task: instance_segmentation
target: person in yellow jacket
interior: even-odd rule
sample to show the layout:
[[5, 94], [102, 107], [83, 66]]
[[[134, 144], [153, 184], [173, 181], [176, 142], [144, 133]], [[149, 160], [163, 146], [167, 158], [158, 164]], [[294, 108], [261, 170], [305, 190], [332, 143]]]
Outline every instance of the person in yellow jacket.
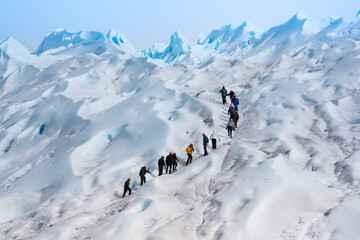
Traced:
[[190, 144], [186, 149], [186, 150], [188, 157], [186, 164], [187, 165], [191, 163], [192, 161], [192, 154], [194, 151], [193, 144]]

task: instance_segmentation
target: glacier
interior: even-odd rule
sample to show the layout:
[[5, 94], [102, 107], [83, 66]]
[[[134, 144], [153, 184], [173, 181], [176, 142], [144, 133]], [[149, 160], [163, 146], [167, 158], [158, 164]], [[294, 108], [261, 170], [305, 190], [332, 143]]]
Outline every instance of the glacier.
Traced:
[[[359, 189], [360, 173], [360, 111], [358, 105], [360, 101], [360, 19], [348, 22], [341, 18], [317, 22], [312, 20], [302, 11], [284, 23], [264, 31], [247, 21], [234, 29], [230, 24], [214, 30], [193, 45], [177, 31], [173, 34], [168, 45], [156, 44], [150, 49], [137, 51], [125, 36], [112, 29], [107, 34], [59, 29], [47, 35], [33, 54], [13, 38], [0, 42], [0, 123], [0, 239], [247, 239], [253, 240], [274, 239], [359, 239], [360, 204]], [[236, 93], [240, 101], [239, 109], [240, 119], [232, 140], [227, 135], [228, 105], [222, 104], [219, 92], [222, 85]], [[171, 152], [176, 152], [180, 162], [176, 172], [158, 177], [157, 160]], [[219, 149], [209, 151], [209, 156], [203, 156], [201, 133], [210, 135], [215, 130], [220, 136]], [[187, 156], [185, 149], [191, 142], [195, 148], [193, 164], [185, 166]], [[131, 176], [132, 195], [122, 198], [123, 183]], [[144, 165], [148, 165], [147, 183], [140, 187], [139, 169]]]

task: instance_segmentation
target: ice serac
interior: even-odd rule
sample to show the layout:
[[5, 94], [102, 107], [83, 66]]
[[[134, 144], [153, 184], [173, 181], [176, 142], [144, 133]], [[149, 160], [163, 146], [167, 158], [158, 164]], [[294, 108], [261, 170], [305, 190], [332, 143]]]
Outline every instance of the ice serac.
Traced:
[[27, 48], [13, 38], [11, 37], [10, 37], [5, 40], [1, 42], [0, 43], [0, 80], [4, 78], [13, 71], [24, 63], [29, 60], [31, 54], [30, 53]]
[[66, 47], [89, 41], [101, 40], [105, 39], [105, 37], [102, 33], [94, 31], [90, 31], [86, 32], [86, 31], [73, 32], [69, 30], [65, 29], [58, 29], [53, 32], [47, 35], [43, 40], [38, 48], [34, 53], [35, 54], [39, 55], [51, 49], [56, 49], [62, 47]]
[[315, 35], [314, 34], [314, 38], [320, 38], [322, 42], [323, 41], [333, 41], [330, 39], [333, 39], [335, 37], [339, 37], [345, 34], [349, 30], [348, 28], [348, 24], [345, 23], [343, 18], [335, 19], [330, 18], [328, 21], [328, 25]]
[[119, 32], [112, 29], [106, 34], [106, 38], [110, 39], [111, 41], [120, 47], [120, 49], [124, 50], [124, 51], [133, 53], [136, 51], [135, 47], [131, 44], [125, 36]]
[[259, 47], [266, 44], [268, 46], [273, 46], [279, 43], [289, 42], [292, 39], [294, 39], [294, 36], [302, 33], [304, 23], [305, 23], [306, 19], [299, 19], [297, 15], [296, 15], [287, 22], [281, 25], [271, 28], [265, 33], [260, 38], [255, 45], [255, 46], [259, 46]]
[[163, 43], [155, 43], [157, 44], [153, 44], [152, 47], [146, 50], [143, 50], [142, 52], [144, 56], [149, 56], [149, 57], [154, 59], [159, 58], [159, 57], [163, 51], [167, 48], [167, 45]]
[[309, 17], [305, 11], [301, 10], [296, 15], [296, 17], [300, 20], [305, 20], [305, 24], [304, 22], [302, 33], [306, 35], [310, 35], [316, 33], [320, 31], [328, 25], [326, 23], [315, 20]]
[[165, 48], [165, 50], [161, 52], [157, 52], [152, 49], [148, 49], [151, 54], [151, 56], [149, 53], [149, 57], [157, 59], [161, 59], [165, 61], [166, 63], [170, 63], [174, 64], [182, 60], [191, 50], [191, 45], [189, 41], [182, 35], [176, 31], [173, 35], [171, 35], [170, 41], [169, 45]]
[[353, 39], [357, 41], [359, 41], [360, 39], [360, 16], [358, 16], [356, 20], [355, 22], [354, 20], [354, 22], [350, 24], [350, 26], [347, 30], [347, 35]]
[[277, 26], [273, 27], [264, 33], [257, 39], [256, 39], [252, 45], [252, 50], [247, 53], [247, 57], [257, 56], [261, 55], [264, 63], [270, 63], [277, 59], [287, 52], [290, 48], [300, 44], [304, 41], [305, 37], [303, 32], [304, 25], [307, 19], [300, 15], [302, 14], [297, 14], [284, 24]]
[[234, 29], [231, 28], [231, 25], [227, 25], [220, 28], [212, 31], [208, 36], [202, 43], [206, 48], [217, 50], [220, 52], [226, 52], [230, 54], [234, 53], [237, 49], [241, 49], [246, 48], [254, 42], [256, 34], [262, 32], [262, 30], [251, 23], [245, 21], [243, 24]]

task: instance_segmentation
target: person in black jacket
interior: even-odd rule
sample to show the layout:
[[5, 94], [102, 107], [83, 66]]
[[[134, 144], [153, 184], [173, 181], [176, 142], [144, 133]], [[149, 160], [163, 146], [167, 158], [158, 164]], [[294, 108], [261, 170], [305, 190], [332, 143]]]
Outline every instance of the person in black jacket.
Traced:
[[177, 170], [176, 168], [177, 168], [179, 160], [178, 159], [175, 152], [174, 154], [173, 152], [172, 157], [172, 162], [173, 168], [173, 172]]
[[239, 115], [237, 111], [235, 111], [235, 128], [237, 128], [237, 123], [239, 119]]
[[145, 175], [146, 173], [150, 173], [151, 175], [151, 172], [147, 170], [147, 166], [146, 165], [142, 167], [139, 173], [141, 179], [141, 183], [140, 186], [141, 186], [144, 184], [142, 183], [146, 183], [146, 179]]
[[166, 167], [165, 163], [164, 156], [160, 156], [162, 157], [158, 160], [158, 164], [159, 172], [158, 176], [161, 176], [163, 173], [163, 167]]
[[208, 155], [207, 149], [207, 145], [209, 141], [208, 137], [204, 134], [206, 133], [202, 133], [203, 139], [204, 154], [204, 156]]
[[128, 178], [124, 184], [124, 186], [123, 199], [125, 196], [127, 191], [129, 191], [129, 195], [131, 195], [131, 189], [129, 185], [130, 185], [131, 178]]
[[236, 93], [231, 90], [228, 95], [230, 98], [230, 102], [232, 103], [234, 95], [236, 95], [234, 94]]
[[169, 169], [169, 174], [171, 174], [172, 170], [172, 152], [170, 152], [168, 156], [166, 158], [166, 175], [168, 172]]
[[235, 130], [235, 129], [237, 125], [237, 123], [239, 116], [235, 110], [233, 110], [230, 115], [230, 119], [228, 120], [232, 119], [234, 121], [235, 127], [231, 130]]

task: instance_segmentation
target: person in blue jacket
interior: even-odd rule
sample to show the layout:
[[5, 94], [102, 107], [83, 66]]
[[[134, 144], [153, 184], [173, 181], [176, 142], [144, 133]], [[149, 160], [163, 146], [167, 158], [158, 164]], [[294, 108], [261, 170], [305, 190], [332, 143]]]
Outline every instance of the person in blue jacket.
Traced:
[[232, 102], [234, 106], [236, 111], [238, 111], [239, 100], [236, 95], [235, 95], [232, 101]]

